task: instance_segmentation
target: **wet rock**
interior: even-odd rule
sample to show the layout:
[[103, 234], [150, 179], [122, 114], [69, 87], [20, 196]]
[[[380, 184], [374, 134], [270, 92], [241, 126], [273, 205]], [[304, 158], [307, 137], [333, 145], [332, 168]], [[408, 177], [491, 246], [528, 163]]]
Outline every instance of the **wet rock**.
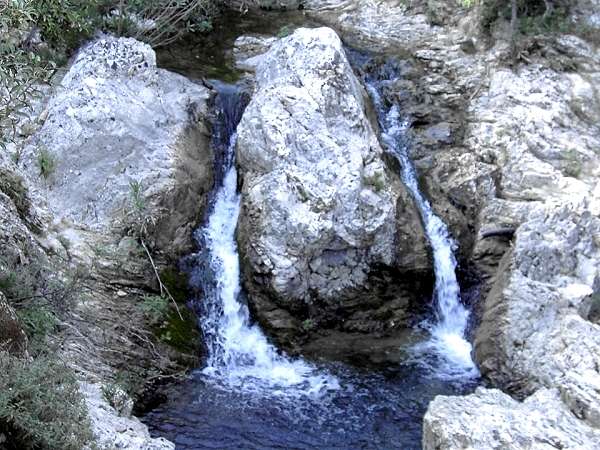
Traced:
[[275, 37], [263, 36], [240, 36], [234, 43], [233, 55], [236, 65], [239, 69], [254, 72], [262, 59], [262, 57], [269, 49], [277, 39]]
[[[57, 220], [64, 218], [95, 230], [127, 227], [141, 215], [148, 219], [157, 245], [176, 257], [191, 248], [193, 227], [198, 221], [205, 194], [212, 185], [212, 159], [208, 138], [207, 122], [209, 91], [203, 85], [192, 82], [179, 75], [156, 68], [155, 54], [149, 46], [132, 39], [105, 37], [89, 44], [81, 49], [48, 105], [44, 124], [23, 151], [22, 166]], [[42, 173], [40, 163], [43, 159], [47, 167]]]
[[299, 30], [274, 44], [257, 68], [256, 77], [257, 90], [238, 127], [237, 160], [242, 178], [242, 209], [239, 223], [238, 238], [245, 267], [251, 302], [258, 295], [265, 295], [300, 318], [309, 307], [346, 309], [369, 289], [376, 266], [395, 268], [404, 273], [405, 280], [426, 276], [430, 273], [426, 241], [413, 203], [396, 175], [385, 163], [382, 150], [366, 113], [366, 94], [353, 73], [337, 35], [328, 28]]
[[582, 422], [563, 404], [556, 389], [543, 389], [521, 403], [498, 390], [479, 388], [475, 393], [464, 397], [454, 397], [438, 396], [431, 403], [424, 419], [423, 450], [460, 449], [487, 450], [508, 448], [517, 450], [557, 448], [564, 449], [595, 449], [600, 438], [600, 431], [589, 426]]
[[362, 368], [385, 369], [395, 365], [401, 365], [410, 356], [410, 347], [418, 341], [418, 336], [413, 330], [405, 329], [389, 335], [381, 335], [372, 331], [368, 333], [335, 331], [328, 332], [314, 338], [303, 347], [302, 351], [304, 356], [335, 361], [342, 361]]
[[[572, 429], [578, 430], [587, 425], [598, 426], [598, 333], [594, 273], [598, 273], [598, 200], [600, 103], [592, 88], [600, 81], [600, 61], [593, 31], [597, 0], [582, 0], [574, 3], [570, 11], [580, 28], [577, 34], [532, 38], [523, 56], [528, 63], [505, 67], [510, 45], [502, 40], [502, 23], [486, 47], [478, 29], [478, 10], [451, 12], [452, 17], [436, 17], [430, 13], [428, 23], [419, 8], [393, 1], [317, 1], [306, 3], [309, 12], [343, 33], [345, 41], [362, 48], [377, 49], [404, 56], [414, 65], [413, 72], [403, 71], [404, 81], [395, 85], [387, 95], [398, 100], [413, 120], [411, 155], [434, 210], [450, 225], [451, 233], [459, 240], [461, 261], [471, 257], [483, 281], [483, 322], [477, 333], [477, 357], [483, 372], [496, 384], [524, 397], [548, 386], [558, 393], [552, 401], [560, 413], [555, 422], [531, 424], [537, 431], [519, 428], [519, 423], [529, 424], [527, 410], [538, 411], [533, 400], [522, 405], [522, 414], [513, 418], [502, 395], [488, 395], [491, 413], [503, 418], [477, 430], [474, 423], [453, 421], [453, 417], [468, 405], [453, 399], [457, 409], [429, 428], [428, 448], [519, 448], [544, 448], [544, 434], [564, 433], [560, 421], [573, 419]], [[570, 435], [563, 439], [567, 448], [594, 448], [585, 440], [579, 441]], [[495, 435], [491, 431], [514, 419], [515, 434]], [[485, 236], [487, 230], [503, 228], [517, 229], [516, 236]], [[445, 435], [444, 422], [452, 423], [451, 436]], [[482, 416], [474, 406], [472, 415]]]

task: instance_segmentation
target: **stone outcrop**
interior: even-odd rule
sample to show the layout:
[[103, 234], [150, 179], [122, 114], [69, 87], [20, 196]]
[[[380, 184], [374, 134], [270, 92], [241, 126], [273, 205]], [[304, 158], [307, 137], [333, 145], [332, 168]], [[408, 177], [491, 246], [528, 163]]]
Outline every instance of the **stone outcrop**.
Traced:
[[[39, 218], [31, 203], [24, 181], [10, 164], [7, 157], [3, 155], [0, 159], [0, 284], [1, 288], [0, 295], [0, 351], [6, 351], [16, 356], [28, 357], [28, 340], [21, 323], [12, 304], [15, 300], [26, 301], [31, 293], [30, 279], [19, 276], [18, 267], [28, 264], [41, 256], [37, 243], [30, 229], [38, 230], [41, 225]], [[19, 282], [25, 286], [18, 286]]]
[[326, 23], [341, 33], [352, 45], [362, 48], [378, 51], [389, 49], [399, 44], [407, 48], [415, 48], [429, 41], [440, 29], [431, 25], [424, 10], [411, 11], [408, 3], [398, 0], [306, 0], [303, 4], [308, 15]]
[[[208, 106], [211, 93], [205, 86], [156, 67], [156, 57], [151, 47], [132, 39], [102, 37], [84, 46], [74, 58], [65, 75], [45, 102], [35, 103], [35, 127], [14, 148], [15, 158], [0, 154], [0, 266], [2, 278], [10, 275], [18, 281], [7, 297], [10, 302], [24, 295], [43, 296], [60, 321], [61, 357], [88, 383], [112, 382], [118, 374], [135, 377], [135, 383], [143, 383], [150, 374], [165, 376], [197, 364], [200, 353], [196, 322], [181, 303], [182, 320], [174, 310], [160, 323], [152, 323], [141, 306], [148, 296], [160, 294], [153, 263], [180, 302], [187, 300], [177, 297], [178, 276], [167, 265], [192, 248], [192, 233], [203, 213], [207, 191], [212, 188], [212, 153], [209, 145]], [[144, 425], [134, 420], [121, 421], [113, 418], [114, 411], [107, 411], [96, 386], [92, 395], [86, 395], [95, 430], [105, 445], [123, 448], [173, 448], [170, 444], [151, 440]], [[142, 220], [148, 229], [145, 241], [154, 258], [152, 262], [136, 238]], [[26, 287], [27, 292], [20, 295], [16, 289]]]
[[[476, 356], [483, 374], [497, 385], [523, 396], [543, 387], [556, 388], [567, 406], [577, 417], [597, 427], [600, 407], [599, 371], [600, 329], [594, 321], [593, 307], [599, 270], [599, 228], [598, 187], [600, 135], [597, 126], [600, 115], [600, 104], [592, 88], [600, 74], [600, 53], [580, 36], [560, 36], [549, 47], [549, 60], [539, 59], [515, 71], [499, 67], [490, 76], [488, 90], [471, 103], [472, 122], [465, 141], [481, 158], [490, 158], [501, 170], [497, 185], [497, 198], [487, 202], [480, 215], [480, 234], [490, 229], [506, 227], [517, 229], [511, 250], [508, 245], [511, 240], [501, 237], [479, 240], [474, 249], [474, 259], [490, 282], [491, 290], [482, 306], [482, 320], [476, 335]], [[562, 71], [564, 67], [578, 68], [576, 72]]]
[[234, 57], [236, 67], [242, 70], [253, 72], [262, 60], [265, 54], [277, 39], [276, 37], [260, 35], [240, 36], [235, 40], [233, 50], [233, 59]]
[[[205, 193], [212, 187], [212, 156], [209, 144], [207, 116], [210, 92], [205, 86], [188, 80], [182, 76], [157, 68], [155, 54], [149, 46], [132, 39], [104, 37], [89, 44], [79, 52], [48, 104], [43, 125], [22, 152], [21, 165], [39, 188], [56, 223], [64, 220], [96, 230], [127, 227], [139, 213], [150, 219], [156, 244], [176, 257], [192, 249], [192, 232], [199, 221]], [[49, 166], [40, 176], [42, 159]]]
[[397, 176], [385, 165], [382, 149], [367, 114], [366, 94], [351, 69], [338, 36], [329, 28], [297, 29], [292, 35], [273, 44], [256, 69], [256, 91], [238, 127], [237, 160], [242, 178], [242, 209], [239, 224], [238, 239], [246, 270], [246, 284], [249, 288], [251, 301], [260, 310], [269, 308], [261, 304], [267, 297], [298, 318], [307, 309], [351, 309], [360, 306], [359, 296], [369, 290], [371, 274], [378, 267], [396, 270], [406, 278], [429, 271], [427, 248], [416, 210]]
[[175, 450], [175, 445], [163, 438], [152, 439], [145, 425], [137, 419], [126, 414], [119, 413], [115, 408], [108, 403], [103, 392], [102, 386], [98, 384], [80, 383], [80, 389], [85, 398], [93, 434], [97, 445], [101, 448], [108, 448], [138, 450]]
[[475, 393], [464, 397], [454, 397], [438, 396], [432, 402], [424, 419], [423, 444], [424, 450], [468, 449], [477, 450], [523, 449], [540, 450], [553, 448], [591, 450], [597, 447], [600, 437], [600, 431], [587, 426], [565, 407], [557, 390], [543, 389], [521, 403], [498, 390], [479, 388]]
[[513, 250], [504, 257], [498, 278], [485, 302], [484, 312], [475, 343], [476, 355], [483, 373], [497, 384], [528, 394], [540, 387], [557, 387], [575, 414], [600, 428], [600, 327], [589, 320], [589, 301], [596, 293], [600, 269], [600, 221], [598, 208], [600, 199], [592, 199], [591, 204], [573, 205], [550, 205], [533, 211], [523, 225], [518, 229]]

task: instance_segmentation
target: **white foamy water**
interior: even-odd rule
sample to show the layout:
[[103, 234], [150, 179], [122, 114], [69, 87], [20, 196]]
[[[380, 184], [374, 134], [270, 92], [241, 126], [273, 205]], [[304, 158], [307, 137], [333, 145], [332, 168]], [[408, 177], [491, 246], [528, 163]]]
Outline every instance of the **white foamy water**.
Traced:
[[[202, 372], [212, 381], [223, 382], [229, 387], [251, 392], [292, 396], [318, 396], [339, 386], [336, 379], [300, 359], [292, 359], [280, 353], [269, 342], [258, 326], [251, 323], [249, 311], [242, 299], [243, 295], [240, 280], [240, 264], [235, 234], [240, 208], [240, 196], [237, 190], [237, 172], [234, 164], [235, 134], [222, 137], [228, 141], [223, 147], [226, 153], [222, 159], [224, 177], [215, 197], [213, 207], [206, 226], [200, 231], [200, 242], [204, 244], [205, 271], [203, 283], [205, 315], [201, 321], [209, 353], [206, 367]], [[222, 102], [223, 107], [241, 107], [230, 100]], [[226, 124], [225, 130], [235, 129], [236, 124]], [[224, 117], [235, 117], [225, 111]]]
[[430, 202], [424, 197], [419, 188], [417, 175], [414, 166], [407, 153], [405, 138], [408, 122], [402, 119], [398, 104], [386, 106], [379, 91], [381, 87], [374, 82], [369, 82], [367, 88], [377, 110], [384, 144], [399, 160], [401, 167], [401, 175], [403, 182], [413, 197], [421, 215], [424, 228], [433, 251], [435, 278], [435, 286], [433, 298], [436, 309], [436, 321], [425, 325], [431, 336], [429, 340], [415, 346], [416, 359], [427, 365], [432, 353], [438, 357], [430, 367], [439, 377], [448, 378], [474, 377], [480, 375], [471, 356], [472, 346], [465, 337], [470, 313], [460, 301], [460, 290], [456, 275], [457, 262], [454, 253], [456, 246], [445, 223], [433, 212]]

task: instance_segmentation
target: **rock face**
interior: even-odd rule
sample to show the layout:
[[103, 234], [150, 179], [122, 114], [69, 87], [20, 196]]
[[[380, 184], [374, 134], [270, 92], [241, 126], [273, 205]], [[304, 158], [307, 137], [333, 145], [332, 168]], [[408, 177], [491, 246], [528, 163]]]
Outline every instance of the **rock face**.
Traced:
[[[576, 36], [561, 36], [553, 45], [552, 69], [542, 60], [515, 71], [500, 68], [490, 76], [489, 89], [472, 103], [473, 120], [465, 141], [482, 158], [489, 158], [499, 166], [501, 173], [497, 185], [497, 198], [487, 203], [480, 215], [480, 230], [508, 227], [517, 229], [512, 249], [503, 256], [498, 269], [494, 264], [508, 248], [505, 238], [482, 239], [475, 245], [474, 259], [491, 277], [491, 290], [482, 307], [483, 313], [475, 344], [476, 356], [483, 374], [498, 385], [525, 396], [542, 387], [558, 388], [562, 399], [577, 417], [597, 427], [600, 408], [599, 371], [600, 329], [594, 321], [594, 299], [597, 294], [600, 253], [599, 239], [598, 176], [600, 172], [598, 121], [600, 117], [600, 105], [591, 87], [600, 74], [600, 54], [587, 42]], [[577, 72], [562, 72], [561, 66], [577, 67]]]
[[397, 268], [406, 272], [427, 272], [429, 266], [424, 235], [412, 202], [398, 179], [386, 166], [372, 125], [367, 118], [365, 93], [352, 71], [337, 35], [328, 28], [299, 29], [292, 35], [274, 44], [258, 65], [256, 72], [256, 92], [238, 127], [237, 160], [243, 180], [242, 205], [238, 236], [241, 253], [247, 269], [246, 282], [252, 297], [265, 294], [289, 311], [296, 311], [329, 303], [340, 309], [364, 290], [375, 266]]
[[[355, 1], [307, 1], [308, 15], [324, 19], [352, 44], [405, 55], [414, 64], [392, 91], [414, 120], [412, 156], [428, 198], [459, 242], [461, 261], [471, 260], [483, 283], [482, 322], [476, 333], [476, 356], [483, 373], [496, 384], [520, 396], [534, 395], [521, 404], [499, 393], [480, 392], [465, 399], [441, 399], [432, 403], [427, 418], [436, 418], [433, 425], [426, 419], [425, 448], [545, 448], [552, 446], [567, 448], [595, 448], [597, 440], [588, 427], [597, 427], [600, 408], [598, 326], [599, 309], [598, 200], [600, 103], [593, 87], [600, 82], [600, 56], [597, 45], [597, 0], [579, 0], [570, 10], [578, 29], [592, 31], [576, 35], [530, 36], [522, 42], [520, 61], [507, 68], [511, 53], [500, 22], [492, 38], [479, 34], [477, 10], [441, 12], [436, 0], [410, 6], [391, 0]], [[543, 409], [560, 411], [547, 422], [538, 419]], [[480, 416], [480, 406], [492, 420], [469, 421], [468, 414]], [[510, 422], [513, 433], [503, 427]], [[482, 45], [487, 38], [492, 47]], [[518, 417], [508, 409], [519, 410]]]
[[595, 449], [600, 441], [600, 431], [587, 426], [576, 417], [565, 406], [556, 390], [542, 389], [521, 404], [499, 390], [479, 388], [475, 393], [464, 397], [454, 397], [438, 396], [433, 400], [424, 419], [423, 444], [424, 450], [468, 449], [476, 450], [517, 449], [539, 450], [556, 448], [565, 449]]
[[[513, 251], [506, 255], [500, 268], [501, 274], [486, 301], [484, 313], [475, 343], [476, 353], [482, 372], [499, 385], [529, 393], [542, 386], [557, 387], [575, 414], [596, 426], [600, 426], [600, 326], [588, 320], [588, 302], [596, 293], [600, 269], [600, 219], [594, 206], [568, 205], [552, 205], [533, 211], [528, 219], [518, 230]], [[599, 199], [595, 199], [596, 205], [600, 205]]]
[[237, 68], [248, 71], [253, 72], [261, 61], [264, 55], [273, 43], [277, 41], [277, 38], [268, 36], [259, 36], [240, 36], [234, 41], [233, 55], [235, 62]]
[[135, 418], [120, 414], [108, 403], [104, 397], [101, 385], [97, 384], [81, 383], [80, 389], [85, 398], [90, 419], [92, 431], [98, 445], [102, 448], [118, 448], [136, 450], [174, 450], [176, 445], [162, 438], [152, 439], [145, 425]]
[[382, 50], [391, 46], [398, 42], [407, 47], [413, 48], [419, 46], [421, 42], [426, 40], [435, 35], [437, 30], [431, 26], [424, 11], [409, 12], [409, 4], [398, 0], [307, 0], [303, 3], [308, 14], [326, 23], [342, 33], [353, 45], [374, 50]]
[[[32, 207], [24, 180], [14, 171], [14, 167], [8, 168], [11, 162], [4, 160], [4, 154], [0, 159], [0, 311], [0, 351], [6, 351], [16, 356], [26, 357], [28, 353], [28, 340], [20, 321], [10, 301], [30, 295], [27, 290], [31, 286], [19, 287], [19, 280], [18, 267], [29, 263], [31, 259], [36, 259], [40, 253], [35, 240], [29, 228], [37, 230], [41, 224], [37, 215]], [[25, 278], [25, 282], [30, 284], [30, 280]]]
[[106, 37], [91, 43], [80, 51], [48, 105], [45, 123], [23, 152], [22, 164], [34, 181], [40, 180], [41, 164], [46, 160], [45, 179], [41, 184], [48, 206], [56, 220], [64, 219], [95, 229], [106, 229], [110, 225], [127, 225], [136, 213], [135, 209], [143, 207], [142, 213], [152, 218], [157, 244], [177, 256], [190, 249], [192, 232], [198, 221], [204, 194], [210, 189], [212, 182], [212, 158], [207, 133], [208, 89], [179, 75], [156, 68], [155, 54], [149, 46], [132, 39]]

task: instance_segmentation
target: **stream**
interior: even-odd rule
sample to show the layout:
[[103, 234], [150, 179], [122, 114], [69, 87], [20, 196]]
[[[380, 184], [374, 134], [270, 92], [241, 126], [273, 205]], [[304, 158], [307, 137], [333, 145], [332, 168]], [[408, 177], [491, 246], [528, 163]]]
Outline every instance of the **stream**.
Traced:
[[430, 401], [437, 395], [458, 395], [472, 392], [479, 383], [478, 372], [471, 358], [471, 345], [466, 338], [470, 312], [461, 304], [461, 294], [456, 275], [455, 244], [442, 220], [433, 213], [431, 206], [419, 189], [416, 172], [408, 156], [406, 132], [411, 123], [398, 106], [385, 100], [384, 87], [399, 75], [386, 64], [380, 73], [364, 75], [363, 80], [377, 113], [383, 147], [399, 161], [402, 180], [410, 192], [418, 208], [433, 251], [435, 286], [432, 293], [433, 312], [419, 322], [417, 331], [427, 337], [407, 349], [408, 357], [404, 363], [378, 371], [335, 363], [289, 357], [276, 349], [249, 316], [240, 279], [240, 265], [235, 234], [240, 207], [235, 160], [236, 127], [243, 113], [247, 99], [240, 87], [220, 81], [210, 81], [217, 94], [215, 105], [217, 119], [213, 133], [213, 146], [216, 155], [215, 186], [207, 220], [195, 234], [201, 251], [192, 257], [191, 286], [203, 295], [191, 300], [198, 314], [207, 352], [203, 365], [184, 382], [172, 388], [168, 401], [143, 417], [153, 436], [162, 436], [174, 442], [179, 449], [421, 449], [422, 418]]

